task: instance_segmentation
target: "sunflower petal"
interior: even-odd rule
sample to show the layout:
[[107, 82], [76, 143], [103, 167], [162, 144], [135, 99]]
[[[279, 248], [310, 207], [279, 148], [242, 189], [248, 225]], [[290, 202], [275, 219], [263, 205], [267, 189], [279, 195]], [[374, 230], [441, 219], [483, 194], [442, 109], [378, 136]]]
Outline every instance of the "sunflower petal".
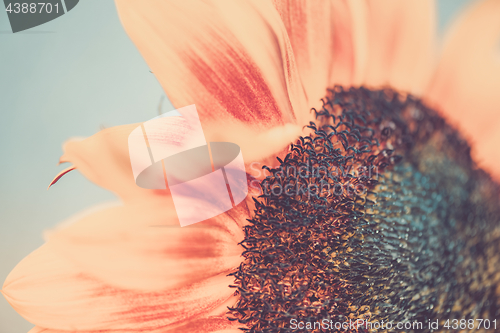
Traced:
[[27, 333], [175, 333], [179, 332], [200, 333], [241, 333], [242, 331], [238, 329], [241, 325], [234, 321], [230, 321], [224, 316], [209, 316], [190, 321], [186, 324], [172, 328], [166, 328], [138, 330], [111, 330], [87, 331], [76, 330], [69, 331], [65, 330], [65, 331], [43, 328], [36, 326]]
[[195, 320], [191, 321], [184, 326], [178, 327], [174, 329], [170, 330], [164, 333], [188, 332], [193, 333], [239, 333], [243, 332], [237, 328], [241, 327], [245, 327], [244, 326], [233, 321], [229, 321], [226, 316], [219, 316], [217, 317], [212, 317], [202, 318]]
[[[152, 190], [139, 187], [136, 183], [132, 169], [129, 148], [129, 134], [141, 124], [132, 124], [105, 129], [90, 137], [82, 140], [70, 140], [64, 146], [64, 154], [61, 159], [74, 165], [72, 168], [76, 169], [94, 183], [115, 193], [126, 203], [134, 203], [153, 200], [158, 196], [163, 197], [170, 195], [169, 189], [163, 190]], [[225, 134], [229, 133], [238, 139], [230, 142], [238, 143], [242, 151], [243, 157], [247, 165], [257, 161], [268, 160], [275, 153], [281, 153], [289, 145], [293, 138], [298, 137], [302, 130], [300, 126], [288, 124], [283, 126], [270, 129], [257, 135], [245, 127], [236, 127], [224, 129]], [[165, 135], [157, 140], [167, 141], [169, 145], [180, 145], [183, 137], [190, 137], [176, 126], [167, 127], [164, 128]], [[225, 136], [214, 135], [215, 141], [225, 142]], [[54, 180], [59, 180], [63, 174], [61, 172]], [[68, 168], [63, 173], [69, 172]], [[274, 152], [270, 156], [269, 152]]]
[[208, 220], [186, 227], [180, 227], [171, 198], [167, 196], [141, 204], [111, 207], [89, 214], [66, 226], [47, 232], [47, 247], [81, 267], [84, 271], [110, 285], [122, 288], [148, 291], [178, 288], [223, 273], [227, 274], [240, 264], [242, 248], [236, 244], [243, 239], [242, 226], [249, 214], [245, 201], [230, 211]]
[[150, 1], [145, 5], [133, 0], [116, 0], [120, 18], [125, 29], [158, 79], [174, 106], [179, 107], [192, 104], [196, 105], [208, 141], [214, 141], [213, 136], [225, 136], [227, 141], [239, 143], [236, 139], [244, 134], [229, 130], [247, 128], [247, 133], [253, 137], [272, 128], [289, 123], [304, 124], [303, 118], [308, 116], [309, 111], [288, 36], [277, 12], [269, 1], [242, 1], [232, 2], [208, 1], [204, 2], [182, 1]]
[[312, 2], [304, 1], [282, 0], [277, 0], [273, 2], [278, 11], [287, 31], [297, 63], [298, 69], [307, 95], [308, 101], [311, 105], [319, 104], [320, 99], [325, 96], [333, 60], [332, 54], [334, 46], [333, 29], [332, 30], [333, 18], [333, 7], [330, 1], [324, 0]]
[[459, 17], [448, 33], [436, 74], [427, 92], [427, 98], [434, 106], [440, 110], [470, 138], [473, 144], [473, 153], [482, 166], [494, 173], [496, 177], [500, 180], [500, 169], [498, 165], [500, 158], [500, 152], [497, 148], [499, 143], [497, 134], [500, 126], [500, 18], [500, 2], [495, 0], [486, 0], [475, 3]]
[[113, 192], [126, 202], [130, 200], [146, 199], [157, 192], [138, 187], [135, 182], [131, 167], [128, 144], [128, 136], [139, 124], [125, 125], [105, 129], [90, 137], [82, 140], [73, 139], [66, 142], [63, 148], [64, 152], [61, 161], [72, 163], [74, 167], [94, 183]]
[[[2, 292], [7, 300], [24, 318], [40, 327], [45, 327], [70, 332], [101, 331], [160, 332], [174, 326], [181, 325], [192, 320], [205, 316], [231, 297], [233, 291], [227, 286], [234, 280], [224, 274], [212, 277], [199, 282], [170, 291], [142, 292], [117, 288], [103, 283], [45, 245], [43, 245], [18, 264], [6, 279]], [[40, 333], [45, 331], [39, 327]]]
[[335, 31], [340, 31], [335, 36], [335, 49], [341, 50], [334, 53], [335, 60], [331, 78], [331, 85], [336, 84], [341, 84], [351, 86], [358, 86], [362, 84], [366, 69], [367, 64], [368, 42], [368, 7], [365, 0], [345, 0], [343, 1], [333, 1], [334, 11], [341, 13], [347, 12], [349, 15], [337, 14], [334, 23]]
[[385, 85], [389, 85], [400, 90], [422, 95], [432, 72], [435, 47], [436, 25], [436, 6], [433, 0], [409, 0], [405, 1], [393, 0], [376, 1], [372, 0], [367, 0], [368, 10], [368, 37], [369, 41], [368, 60], [364, 81], [366, 85], [374, 87]]
[[281, 16], [290, 38], [299, 70], [310, 105], [317, 106], [318, 100], [325, 96], [326, 89], [338, 84], [349, 86], [361, 84], [367, 64], [368, 40], [368, 4], [363, 0], [311, 1], [273, 0], [273, 2]]
[[[281, 151], [300, 135], [306, 118], [310, 116], [288, 37], [277, 12], [269, 2], [214, 3], [153, 1], [146, 6], [139, 5], [136, 1], [118, 0], [117, 4], [121, 19], [127, 31], [145, 57], [175, 105], [196, 104], [207, 141], [223, 141], [236, 143], [241, 147], [244, 160], [247, 164], [267, 158]], [[133, 181], [128, 154], [127, 137], [137, 125], [128, 125], [105, 130], [82, 142], [73, 140], [67, 143], [62, 161], [71, 162], [92, 181], [116, 193], [125, 201], [145, 197], [152, 192], [137, 187]]]

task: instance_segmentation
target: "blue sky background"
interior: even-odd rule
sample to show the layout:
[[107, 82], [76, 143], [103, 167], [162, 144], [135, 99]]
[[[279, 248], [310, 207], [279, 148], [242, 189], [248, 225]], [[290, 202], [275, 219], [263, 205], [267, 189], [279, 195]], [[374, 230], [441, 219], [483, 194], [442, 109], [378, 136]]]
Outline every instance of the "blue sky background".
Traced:
[[[67, 166], [56, 166], [62, 152], [61, 144], [70, 137], [89, 136], [98, 131], [101, 125], [107, 127], [148, 120], [158, 114], [158, 104], [164, 93], [142, 58], [121, 27], [112, 0], [81, 0], [73, 10], [53, 21], [23, 32], [12, 34], [5, 11], [0, 10], [0, 201], [0, 287], [10, 271], [19, 261], [43, 243], [42, 232], [76, 213], [96, 204], [115, 200], [114, 195], [94, 185], [76, 171], [66, 175], [62, 181], [47, 191], [47, 186], [54, 176]], [[33, 326], [16, 313], [4, 299], [0, 296], [0, 333], [20, 333], [29, 331]], [[439, 0], [439, 26], [441, 32], [454, 16], [470, 0]], [[166, 99], [163, 104], [164, 111], [174, 109]]]

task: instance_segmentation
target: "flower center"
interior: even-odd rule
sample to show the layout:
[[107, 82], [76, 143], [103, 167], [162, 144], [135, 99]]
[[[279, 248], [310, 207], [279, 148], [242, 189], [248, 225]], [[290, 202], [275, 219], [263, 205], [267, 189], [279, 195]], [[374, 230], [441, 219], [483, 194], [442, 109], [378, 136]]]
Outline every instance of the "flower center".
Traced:
[[[245, 231], [243, 262], [234, 274], [239, 301], [230, 311], [230, 316], [247, 326], [250, 332], [288, 332], [301, 327], [312, 332], [334, 331], [338, 328], [335, 324], [361, 319], [365, 325], [384, 322], [421, 322], [425, 331], [430, 323], [439, 318], [441, 327], [446, 319], [478, 318], [494, 320], [499, 314], [498, 292], [500, 276], [494, 266], [500, 264], [499, 188], [483, 171], [476, 168], [470, 157], [468, 145], [439, 115], [413, 96], [401, 94], [389, 89], [375, 91], [364, 88], [345, 89], [338, 86], [328, 91], [322, 110], [316, 112], [316, 122], [309, 124], [313, 134], [302, 138], [292, 145], [289, 153], [261, 184], [263, 194], [256, 201], [256, 210]], [[370, 326], [356, 327], [358, 332], [369, 331]], [[409, 332], [418, 331], [419, 326], [414, 326]]]

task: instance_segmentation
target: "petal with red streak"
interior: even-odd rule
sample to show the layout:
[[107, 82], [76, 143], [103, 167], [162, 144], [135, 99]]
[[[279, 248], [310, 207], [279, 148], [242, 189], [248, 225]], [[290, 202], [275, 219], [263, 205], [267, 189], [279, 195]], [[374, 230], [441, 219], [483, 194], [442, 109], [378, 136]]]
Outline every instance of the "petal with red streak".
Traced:
[[54, 330], [71, 331], [82, 331], [113, 330], [160, 332], [174, 326], [181, 325], [206, 315], [230, 298], [233, 292], [228, 286], [234, 279], [223, 274], [170, 291], [142, 292], [117, 288], [103, 283], [45, 245], [43, 245], [19, 263], [9, 275], [3, 287], [2, 293], [15, 310], [26, 319], [40, 327], [46, 327]]
[[332, 25], [333, 23], [333, 6], [331, 2], [322, 0], [313, 2], [308, 1], [276, 0], [273, 2], [278, 11], [287, 31], [297, 63], [297, 65], [307, 96], [310, 105], [315, 105], [319, 103], [319, 100], [325, 96], [333, 61], [332, 53], [334, 52], [333, 47], [334, 42]]
[[108, 284], [121, 288], [150, 291], [177, 288], [223, 273], [227, 274], [240, 264], [242, 248], [238, 244], [244, 237], [242, 227], [249, 215], [245, 201], [230, 211], [208, 220], [185, 227], [180, 226], [170, 197], [160, 198], [138, 204], [112, 207], [89, 214], [66, 226], [47, 232], [47, 247], [76, 264], [84, 271]]
[[116, 0], [120, 18], [128, 34], [136, 45], [174, 105], [178, 107], [195, 104], [200, 114], [200, 118], [208, 141], [216, 141], [211, 137], [232, 127], [253, 129], [253, 136], [274, 127], [290, 123], [304, 124], [302, 119], [309, 112], [288, 36], [277, 12], [269, 1], [247, 1], [228, 2], [210, 1], [203, 2], [183, 1], [149, 1], [147, 5], [131, 0]]
[[175, 333], [179, 332], [200, 333], [241, 333], [242, 331], [237, 329], [243, 325], [228, 320], [226, 316], [214, 316], [202, 317], [188, 322], [188, 323], [172, 328], [167, 328], [139, 330], [99, 330], [98, 332], [94, 331], [80, 331], [82, 330], [74, 331], [65, 331], [36, 327], [35, 327], [27, 333]]

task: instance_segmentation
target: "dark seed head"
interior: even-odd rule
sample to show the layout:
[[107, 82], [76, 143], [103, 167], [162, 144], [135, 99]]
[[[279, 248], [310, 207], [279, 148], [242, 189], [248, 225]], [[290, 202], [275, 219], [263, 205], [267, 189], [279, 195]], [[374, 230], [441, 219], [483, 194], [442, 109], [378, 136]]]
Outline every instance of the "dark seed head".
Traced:
[[500, 267], [499, 187], [471, 161], [468, 144], [437, 114], [411, 95], [402, 95], [390, 89], [374, 91], [363, 88], [344, 89], [336, 85], [323, 100], [323, 109], [315, 110], [316, 122], [307, 126], [314, 132], [291, 146], [290, 152], [261, 184], [262, 194], [256, 204], [254, 216], [245, 228], [244, 261], [234, 275], [239, 301], [230, 311], [230, 317], [246, 325], [248, 332], [291, 332], [290, 319], [313, 322], [325, 319], [340, 322], [350, 319], [363, 319], [371, 321], [424, 322], [424, 331], [428, 321], [467, 318], [495, 319], [499, 317]]

